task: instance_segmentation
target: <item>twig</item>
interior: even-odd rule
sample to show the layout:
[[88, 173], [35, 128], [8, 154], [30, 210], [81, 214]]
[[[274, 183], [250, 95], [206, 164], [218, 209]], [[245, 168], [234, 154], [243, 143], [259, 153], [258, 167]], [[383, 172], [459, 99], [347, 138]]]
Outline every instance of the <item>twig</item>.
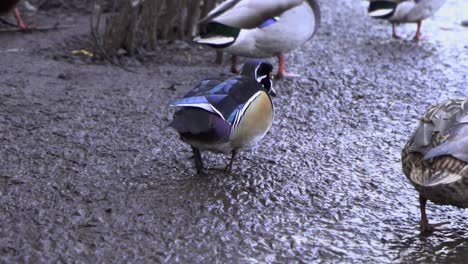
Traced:
[[21, 52], [25, 50], [23, 49], [14, 48], [12, 49], [0, 50], [0, 53], [8, 53], [17, 52]]
[[0, 22], [3, 24], [13, 27], [17, 27], [17, 25], [10, 22], [2, 18], [0, 18]]
[[[96, 9], [96, 0], [92, 0], [92, 11], [90, 15], [90, 22], [91, 32], [95, 45], [98, 49], [101, 54], [105, 59], [106, 60], [112, 64], [125, 70], [134, 73], [138, 74], [139, 72], [130, 69], [119, 63], [114, 61], [106, 52], [100, 42], [96, 32], [98, 32], [97, 31], [94, 25], [94, 17]], [[97, 21], [100, 21], [100, 13], [99, 11]], [[97, 28], [100, 25], [96, 25]]]
[[56, 25], [52, 26], [41, 26], [24, 29], [19, 28], [15, 26], [15, 28], [4, 28], [0, 29], [0, 32], [23, 32], [42, 31], [52, 30], [59, 29], [76, 27], [73, 25]]

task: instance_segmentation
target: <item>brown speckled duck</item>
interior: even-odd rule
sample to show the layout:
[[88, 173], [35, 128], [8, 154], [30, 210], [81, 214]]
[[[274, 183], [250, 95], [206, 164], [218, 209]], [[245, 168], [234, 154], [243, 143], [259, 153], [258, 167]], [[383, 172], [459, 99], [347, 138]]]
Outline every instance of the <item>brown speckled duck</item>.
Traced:
[[462, 208], [468, 208], [468, 98], [447, 101], [441, 104], [430, 107], [421, 118], [419, 126], [402, 151], [402, 158], [403, 172], [419, 193], [421, 216], [421, 227], [423, 231], [433, 231], [435, 227], [446, 223], [429, 224], [425, 210], [427, 199], [438, 205], [451, 205]]
[[18, 24], [18, 27], [22, 29], [27, 29], [27, 28], [22, 19], [18, 8], [16, 6], [19, 2], [19, 0], [1, 0], [0, 3], [0, 15], [3, 15], [9, 12], [13, 9], [14, 9], [14, 14]]

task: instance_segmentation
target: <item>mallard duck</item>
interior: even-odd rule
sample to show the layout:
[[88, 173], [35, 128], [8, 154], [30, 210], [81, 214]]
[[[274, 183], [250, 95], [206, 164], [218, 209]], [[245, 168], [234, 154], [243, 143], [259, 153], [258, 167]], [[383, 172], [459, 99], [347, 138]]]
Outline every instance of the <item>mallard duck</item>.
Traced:
[[179, 133], [182, 140], [191, 145], [195, 159], [195, 165], [197, 173], [202, 173], [203, 167], [200, 150], [207, 150], [215, 152], [232, 153], [230, 162], [226, 168], [227, 172], [231, 171], [233, 161], [239, 149], [246, 149], [252, 147], [263, 138], [271, 126], [274, 114], [273, 106], [270, 95], [275, 96], [270, 75], [273, 68], [271, 64], [258, 60], [248, 60], [242, 68], [240, 75], [225, 73], [212, 76], [201, 80], [181, 99], [173, 101], [170, 105], [180, 107], [169, 126], [173, 128]]
[[402, 158], [403, 172], [419, 193], [421, 216], [421, 226], [423, 231], [432, 231], [436, 227], [446, 223], [429, 224], [425, 210], [427, 199], [439, 205], [451, 205], [463, 208], [468, 208], [468, 98], [463, 99], [450, 100], [438, 105], [430, 107], [421, 118], [419, 126], [402, 151]]
[[396, 32], [396, 24], [403, 23], [417, 23], [417, 30], [413, 39], [417, 41], [421, 38], [421, 29], [422, 21], [432, 15], [443, 5], [446, 0], [370, 0], [370, 4], [368, 10], [368, 15], [374, 18], [385, 19], [389, 20], [392, 24], [392, 37], [399, 39], [400, 37]]
[[285, 59], [284, 54], [293, 50], [302, 45], [314, 35], [320, 25], [320, 9], [317, 0], [229, 0], [219, 5], [200, 21], [200, 35], [194, 38], [195, 42], [225, 51], [233, 55], [231, 71], [237, 73], [237, 56], [241, 56], [253, 58], [264, 58], [277, 56], [279, 60], [278, 78], [298, 76], [285, 72]]
[[27, 29], [27, 27], [24, 23], [21, 17], [19, 10], [16, 6], [18, 4], [19, 0], [4, 0], [0, 1], [0, 15], [6, 14], [7, 13], [14, 9], [14, 14], [18, 24], [18, 27], [21, 29]]

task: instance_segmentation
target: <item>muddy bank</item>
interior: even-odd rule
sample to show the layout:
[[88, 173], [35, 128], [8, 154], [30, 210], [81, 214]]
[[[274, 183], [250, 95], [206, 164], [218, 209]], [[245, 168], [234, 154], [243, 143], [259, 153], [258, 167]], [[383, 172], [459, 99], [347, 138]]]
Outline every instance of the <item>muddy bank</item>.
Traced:
[[[208, 177], [195, 177], [190, 149], [166, 125], [174, 111], [166, 105], [170, 100], [182, 95], [200, 78], [229, 67], [213, 65], [214, 52], [208, 49], [177, 42], [124, 62], [140, 73], [134, 74], [72, 55], [71, 50], [86, 48], [87, 17], [80, 13], [62, 13], [53, 18], [41, 13], [28, 16], [46, 22], [62, 19], [77, 25], [73, 30], [7, 34], [0, 34], [0, 216], [0, 259], [4, 262], [72, 262], [224, 262], [311, 262], [320, 260], [330, 262], [463, 262], [467, 255], [466, 211], [428, 204], [431, 221], [451, 221], [446, 229], [430, 237], [420, 237], [417, 224], [419, 218], [417, 196], [401, 172], [400, 150], [414, 128], [418, 117], [430, 104], [449, 98], [467, 95], [468, 80], [467, 31], [461, 25], [463, 4], [450, 0], [434, 17], [423, 24], [423, 34], [428, 37], [420, 43], [390, 39], [390, 24], [366, 18], [364, 4], [345, 1], [322, 1], [323, 21], [319, 34], [302, 48], [289, 55], [288, 64], [293, 72], [302, 73], [302, 78], [275, 83], [278, 95], [275, 99], [276, 115], [273, 128], [257, 148], [240, 154], [229, 176], [215, 170], [226, 164], [228, 156], [203, 153], [208, 170]], [[415, 25], [404, 25], [398, 29], [408, 40], [415, 31]]]

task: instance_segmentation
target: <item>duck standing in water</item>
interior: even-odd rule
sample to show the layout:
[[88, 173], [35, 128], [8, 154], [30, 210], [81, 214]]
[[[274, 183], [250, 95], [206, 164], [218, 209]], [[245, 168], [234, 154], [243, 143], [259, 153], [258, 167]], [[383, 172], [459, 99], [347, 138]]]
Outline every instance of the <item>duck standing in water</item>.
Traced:
[[419, 193], [421, 216], [421, 227], [423, 231], [432, 231], [436, 227], [446, 223], [429, 224], [425, 211], [427, 199], [438, 205], [451, 205], [462, 208], [468, 208], [468, 98], [462, 99], [450, 100], [441, 104], [430, 107], [423, 116], [417, 129], [402, 151], [402, 158], [403, 172]]
[[169, 105], [180, 107], [169, 126], [175, 129], [180, 135], [181, 139], [192, 147], [195, 159], [195, 165], [197, 173], [203, 173], [203, 165], [200, 150], [206, 150], [232, 154], [230, 162], [226, 168], [226, 172], [231, 171], [233, 161], [238, 150], [252, 147], [264, 137], [272, 124], [274, 113], [273, 106], [270, 95], [275, 95], [270, 77], [273, 67], [269, 64], [259, 60], [248, 60], [243, 67], [240, 75], [222, 73], [201, 80], [181, 99], [176, 100]]
[[443, 5], [446, 0], [370, 0], [370, 4], [368, 10], [368, 15], [374, 18], [385, 19], [389, 20], [392, 24], [392, 37], [399, 39], [400, 37], [396, 32], [396, 24], [403, 23], [417, 23], [417, 30], [413, 39], [417, 41], [421, 39], [421, 30], [422, 20], [423, 20], [431, 16]]
[[19, 0], [1, 0], [0, 3], [0, 15], [3, 15], [9, 12], [13, 9], [14, 9], [14, 14], [17, 21], [18, 27], [21, 29], [27, 29], [27, 27], [24, 23], [21, 17], [18, 7], [15, 6], [18, 4]]
[[231, 71], [237, 73], [237, 56], [256, 58], [265, 58], [277, 56], [279, 60], [279, 69], [276, 78], [299, 76], [285, 72], [285, 53], [292, 51], [305, 43], [316, 33], [320, 23], [320, 9], [317, 0], [228, 0], [219, 5], [200, 21], [200, 35], [194, 38], [195, 42], [228, 52], [233, 55]]

